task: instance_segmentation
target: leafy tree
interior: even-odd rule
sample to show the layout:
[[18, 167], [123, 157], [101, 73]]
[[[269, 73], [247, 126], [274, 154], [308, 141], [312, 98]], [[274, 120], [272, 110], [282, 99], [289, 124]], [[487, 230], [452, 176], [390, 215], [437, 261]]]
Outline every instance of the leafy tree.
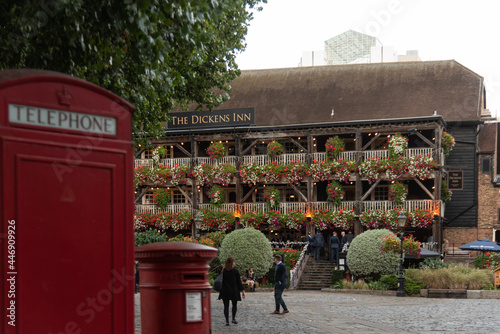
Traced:
[[229, 98], [230, 83], [239, 73], [235, 58], [236, 54], [245, 48], [244, 38], [254, 9], [260, 10], [259, 4], [268, 0], [96, 0], [92, 1], [76, 0], [46, 0], [32, 1], [2, 0], [0, 7], [0, 69], [17, 68], [34, 68], [52, 70], [70, 74], [85, 79], [109, 90], [133, 103], [138, 108], [134, 116], [133, 132], [137, 136], [144, 134], [154, 137], [162, 137], [164, 129], [161, 124], [168, 120], [168, 111], [178, 106], [185, 107], [190, 103], [198, 104], [198, 109], [216, 107]]

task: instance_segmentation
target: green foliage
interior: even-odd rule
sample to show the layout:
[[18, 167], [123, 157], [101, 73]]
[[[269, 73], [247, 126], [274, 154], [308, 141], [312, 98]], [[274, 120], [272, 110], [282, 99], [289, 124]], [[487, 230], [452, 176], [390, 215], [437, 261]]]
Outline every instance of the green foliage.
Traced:
[[481, 290], [498, 290], [492, 283], [488, 283], [488, 284], [481, 288]]
[[137, 247], [148, 244], [153, 243], [159, 242], [163, 242], [167, 240], [167, 238], [165, 234], [161, 233], [156, 230], [152, 229], [141, 232], [136, 232], [135, 235], [135, 246]]
[[273, 263], [273, 254], [271, 246], [266, 236], [261, 232], [252, 228], [237, 229], [227, 235], [222, 242], [218, 257], [223, 265], [228, 257], [233, 257], [235, 260], [235, 267], [243, 274], [249, 267], [253, 267], [256, 277], [261, 277], [266, 274]]
[[398, 279], [397, 275], [382, 275], [379, 281], [381, 283], [387, 286], [389, 290], [390, 289], [396, 289], [398, 284], [397, 278]]
[[487, 258], [487, 257], [484, 253], [480, 253], [474, 260], [474, 264], [475, 268], [484, 268]]
[[153, 197], [153, 199], [157, 206], [163, 210], [165, 210], [168, 205], [170, 202], [171, 197], [170, 196], [170, 192], [162, 188], [159, 188], [155, 190]]
[[211, 109], [229, 99], [230, 84], [240, 72], [235, 61], [236, 55], [245, 48], [244, 38], [254, 9], [267, 0], [230, 0], [208, 1], [203, 0], [177, 1], [114, 1], [108, 0], [82, 1], [26, 1], [4, 0], [0, 5], [0, 69], [13, 68], [34, 68], [52, 70], [70, 74], [97, 84], [132, 102], [138, 108], [134, 115], [133, 131], [138, 137], [142, 132], [158, 138], [164, 135], [163, 123], [169, 118], [167, 111], [178, 105], [184, 107], [191, 102], [197, 103], [200, 110], [204, 105]]
[[332, 270], [331, 276], [331, 280], [332, 284], [334, 284], [338, 282], [343, 280], [345, 277], [345, 271], [343, 270]]
[[424, 283], [421, 282], [415, 279], [409, 277], [405, 277], [405, 293], [409, 295], [415, 294], [419, 294], [421, 289], [424, 288]]
[[435, 258], [427, 258], [420, 262], [419, 264], [419, 268], [424, 269], [428, 268], [429, 269], [445, 268], [448, 267], [448, 264], [439, 259]]
[[214, 232], [208, 233], [207, 232], [206, 237], [212, 240], [215, 244], [214, 246], [215, 248], [219, 248], [221, 245], [226, 235], [225, 231], [218, 231]]
[[370, 289], [375, 290], [380, 290], [385, 291], [389, 289], [389, 286], [386, 284], [379, 281], [373, 281], [375, 282], [370, 282], [369, 285]]
[[377, 279], [380, 275], [393, 274], [397, 272], [399, 264], [399, 255], [391, 252], [381, 252], [382, 239], [388, 235], [392, 235], [391, 231], [384, 229], [378, 230], [368, 230], [354, 238], [349, 248], [346, 259], [348, 267], [352, 274], [359, 277], [370, 278]]
[[331, 285], [332, 290], [333, 289], [343, 289], [343, 280], [341, 280]]
[[404, 272], [406, 277], [415, 279], [423, 283], [424, 285], [434, 289], [464, 289], [467, 285], [469, 290], [478, 290], [486, 286], [492, 282], [493, 274], [491, 270], [481, 270], [457, 265], [434, 269], [408, 269]]

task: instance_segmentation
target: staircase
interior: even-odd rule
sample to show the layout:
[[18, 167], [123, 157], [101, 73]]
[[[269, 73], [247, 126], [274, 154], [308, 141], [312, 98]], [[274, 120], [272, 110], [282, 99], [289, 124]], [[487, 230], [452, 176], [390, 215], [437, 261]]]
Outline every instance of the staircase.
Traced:
[[323, 288], [327, 288], [331, 287], [331, 272], [335, 269], [334, 265], [330, 264], [330, 261], [323, 261], [325, 260], [315, 261], [312, 256], [307, 262], [305, 269], [300, 278], [299, 283], [297, 287], [298, 290], [319, 290]]

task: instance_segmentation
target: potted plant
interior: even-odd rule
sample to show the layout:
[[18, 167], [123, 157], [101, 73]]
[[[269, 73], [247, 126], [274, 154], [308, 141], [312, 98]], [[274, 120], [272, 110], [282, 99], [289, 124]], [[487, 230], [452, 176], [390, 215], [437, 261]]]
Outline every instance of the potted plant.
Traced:
[[389, 156], [393, 158], [396, 158], [404, 156], [407, 145], [408, 139], [398, 133], [389, 138], [388, 140], [389, 146]]
[[267, 155], [272, 158], [282, 154], [283, 152], [283, 146], [279, 143], [275, 141], [271, 141], [267, 146]]
[[156, 189], [153, 195], [153, 200], [156, 205], [163, 210], [165, 210], [167, 206], [170, 202], [170, 192], [162, 188], [157, 188], [159, 189]]
[[327, 189], [328, 201], [335, 205], [340, 205], [343, 198], [345, 194], [343, 190], [342, 191], [342, 186], [336, 181], [332, 181], [332, 182], [328, 184]]
[[265, 188], [263, 194], [264, 199], [266, 202], [268, 209], [269, 210], [278, 209], [280, 204], [280, 192], [274, 186], [270, 186]]
[[221, 158], [221, 157], [225, 156], [225, 149], [224, 145], [220, 142], [212, 142], [206, 150], [206, 152], [210, 158], [215, 159]]
[[398, 205], [402, 205], [406, 199], [407, 194], [406, 192], [406, 188], [403, 184], [399, 182], [394, 182], [389, 188], [389, 197], [394, 203]]
[[447, 158], [455, 145], [455, 139], [452, 135], [445, 131], [444, 131], [442, 139], [442, 143], [441, 145], [443, 149], [443, 153]]
[[221, 207], [224, 202], [224, 190], [217, 186], [212, 186], [208, 192], [207, 191], [207, 195], [210, 199], [211, 204], [217, 207]]
[[326, 142], [325, 146], [326, 152], [325, 152], [327, 159], [337, 159], [340, 154], [340, 153], [344, 151], [345, 145], [344, 140], [337, 136], [330, 138]]
[[153, 166], [159, 165], [160, 158], [161, 159], [162, 159], [166, 157], [167, 150], [163, 147], [160, 146], [154, 149], [153, 148], [152, 154]]

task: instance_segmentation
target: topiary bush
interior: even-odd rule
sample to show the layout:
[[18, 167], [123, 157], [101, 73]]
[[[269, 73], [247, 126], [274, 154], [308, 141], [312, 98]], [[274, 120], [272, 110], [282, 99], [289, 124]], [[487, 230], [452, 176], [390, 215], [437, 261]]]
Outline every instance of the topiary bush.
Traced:
[[249, 267], [253, 267], [256, 277], [259, 278], [266, 274], [273, 263], [273, 254], [271, 246], [266, 236], [261, 232], [252, 228], [245, 228], [236, 230], [226, 235], [220, 247], [218, 256], [221, 263], [223, 265], [228, 257], [233, 257], [235, 260], [235, 266], [240, 272], [243, 275]]
[[388, 235], [392, 235], [394, 233], [386, 229], [366, 231], [354, 238], [350, 246], [346, 257], [347, 265], [352, 274], [359, 277], [376, 280], [382, 275], [396, 274], [399, 266], [400, 255], [392, 252], [386, 252], [382, 253], [380, 250], [382, 245], [382, 239]]

